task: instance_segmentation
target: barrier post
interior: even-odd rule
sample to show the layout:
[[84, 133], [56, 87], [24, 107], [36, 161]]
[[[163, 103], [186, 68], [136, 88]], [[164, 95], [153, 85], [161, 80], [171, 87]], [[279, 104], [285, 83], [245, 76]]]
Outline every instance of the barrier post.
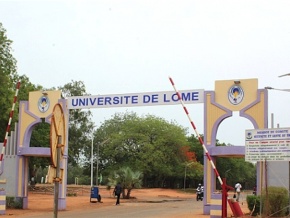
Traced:
[[226, 218], [227, 216], [227, 195], [228, 197], [226, 186], [226, 178], [223, 178], [222, 193], [222, 218]]

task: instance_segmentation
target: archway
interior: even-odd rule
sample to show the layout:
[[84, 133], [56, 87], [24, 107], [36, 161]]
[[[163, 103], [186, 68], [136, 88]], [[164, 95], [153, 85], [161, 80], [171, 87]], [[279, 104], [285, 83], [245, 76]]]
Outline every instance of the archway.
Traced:
[[[6, 195], [23, 198], [23, 208], [27, 208], [27, 197], [28, 165], [26, 156], [50, 156], [50, 148], [29, 148], [29, 141], [31, 136], [32, 126], [43, 121], [49, 124], [52, 114], [53, 105], [60, 103], [64, 110], [64, 114], [68, 115], [68, 110], [73, 109], [98, 108], [121, 107], [147, 106], [162, 105], [170, 105], [179, 104], [179, 100], [175, 92], [159, 92], [143, 93], [123, 94], [100, 96], [76, 96], [65, 99], [61, 99], [61, 91], [50, 91], [46, 92], [33, 92], [29, 93], [29, 102], [20, 102], [20, 108], [19, 121], [15, 153], [13, 154], [15, 158], [14, 162], [9, 165], [8, 171], [12, 170], [16, 172], [10, 180], [14, 180], [16, 189]], [[200, 103], [204, 103], [204, 143], [213, 159], [221, 155], [244, 155], [245, 150], [244, 146], [227, 146], [223, 149], [215, 147], [217, 136], [217, 132], [220, 125], [224, 120], [232, 116], [234, 112], [239, 112], [239, 116], [245, 118], [250, 121], [255, 128], [264, 128], [268, 126], [267, 115], [268, 113], [267, 90], [263, 89], [258, 89], [258, 79], [245, 79], [240, 81], [234, 80], [215, 81], [215, 91], [193, 90], [186, 90], [180, 91], [183, 101], [189, 104]], [[204, 200], [204, 214], [220, 217], [221, 211], [221, 195], [214, 194], [215, 180], [215, 176], [207, 159], [205, 157], [204, 164], [205, 197]], [[65, 209], [66, 205], [66, 182], [63, 182], [60, 187], [59, 204], [59, 210]], [[65, 146], [64, 156], [61, 164], [64, 172], [63, 181], [66, 181], [67, 161], [67, 152], [68, 146]], [[241, 92], [237, 99], [230, 90], [237, 89]], [[46, 97], [45, 105], [41, 100]], [[68, 126], [68, 117], [66, 117], [66, 126]], [[1, 175], [2, 179], [7, 173]]]
[[[233, 111], [232, 116], [225, 119], [221, 122], [218, 128], [216, 137], [219, 141], [221, 143], [225, 143], [226, 145], [233, 146], [244, 146], [245, 144], [245, 132], [243, 131], [238, 132], [236, 131], [235, 130], [236, 125], [243, 126], [244, 130], [249, 129], [253, 129], [254, 127], [252, 123], [247, 119], [243, 117], [239, 116], [239, 112], [235, 111]], [[234, 135], [234, 140], [233, 137], [223, 138], [222, 139], [221, 134], [222, 132], [227, 132], [229, 137], [230, 136]]]
[[[213, 162], [216, 162], [216, 158], [220, 156], [230, 156], [235, 155], [244, 156], [245, 152], [245, 146], [220, 146], [216, 147], [217, 132], [220, 125], [224, 120], [232, 116], [235, 111], [239, 112], [239, 116], [243, 117], [249, 120], [255, 128], [265, 128], [268, 124], [268, 94], [266, 89], [258, 89], [258, 79], [245, 79], [243, 80], [233, 80], [215, 81], [215, 91], [211, 91], [205, 92], [205, 116], [204, 139], [204, 143], [207, 147], [210, 155], [212, 156]], [[204, 171], [205, 191], [204, 214], [209, 214], [213, 217], [220, 217], [222, 208], [222, 195], [215, 192], [216, 182], [216, 177], [215, 173], [206, 157], [204, 159]]]

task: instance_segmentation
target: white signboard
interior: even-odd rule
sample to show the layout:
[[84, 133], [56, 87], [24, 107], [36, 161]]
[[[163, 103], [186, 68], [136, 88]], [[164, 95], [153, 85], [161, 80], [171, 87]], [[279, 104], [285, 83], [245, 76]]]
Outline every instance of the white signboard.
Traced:
[[[165, 91], [161, 92], [153, 92], [141, 93], [121, 94], [105, 95], [83, 96], [78, 96], [68, 97], [68, 109], [73, 109], [96, 108], [121, 107], [149, 106], [162, 105], [172, 105], [180, 103], [176, 92], [170, 91]], [[180, 92], [182, 100], [185, 104], [202, 103], [204, 102], [204, 90], [182, 90]]]
[[260, 129], [246, 130], [245, 135], [246, 140], [245, 155], [245, 160], [250, 162], [265, 161], [263, 160], [270, 161], [290, 161], [290, 128], [280, 128], [278, 129]]

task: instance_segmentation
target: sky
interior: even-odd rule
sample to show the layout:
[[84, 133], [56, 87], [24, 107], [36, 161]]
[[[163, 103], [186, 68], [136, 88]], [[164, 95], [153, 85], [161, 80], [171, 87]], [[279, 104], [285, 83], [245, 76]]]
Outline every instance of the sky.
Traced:
[[[8, 38], [12, 40], [13, 55], [17, 60], [18, 74], [27, 76], [33, 84], [49, 88], [62, 86], [73, 81], [83, 81], [89, 94], [96, 95], [174, 91], [168, 78], [172, 77], [178, 90], [195, 89], [214, 90], [215, 81], [257, 78], [260, 89], [269, 86], [279, 89], [290, 89], [290, 76], [277, 77], [290, 72], [290, 1], [286, 0], [273, 1], [243, 0], [216, 1], [206, 0], [102, 0], [89, 1], [85, 0], [54, 1], [0, 0], [0, 20], [7, 32]], [[93, 109], [93, 120], [97, 127], [116, 113], [132, 111], [141, 116], [151, 114], [175, 122], [188, 129], [188, 134], [195, 134], [181, 105], [173, 106], [156, 106], [120, 108]], [[217, 139], [223, 143], [235, 145], [245, 145], [245, 129], [253, 129], [253, 125], [235, 112], [233, 117], [223, 121], [218, 130]], [[269, 90], [269, 126], [273, 115], [274, 127], [290, 127], [290, 93], [276, 90]], [[204, 134], [204, 124], [203, 103], [186, 105], [199, 134]]]

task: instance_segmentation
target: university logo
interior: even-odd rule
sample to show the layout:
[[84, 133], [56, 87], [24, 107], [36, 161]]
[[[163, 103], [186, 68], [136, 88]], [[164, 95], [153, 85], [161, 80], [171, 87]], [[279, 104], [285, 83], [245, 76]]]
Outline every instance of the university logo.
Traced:
[[45, 113], [48, 109], [50, 105], [50, 102], [48, 97], [46, 96], [41, 96], [38, 101], [38, 108], [40, 112]]
[[234, 85], [229, 89], [228, 94], [228, 98], [231, 104], [236, 105], [237, 105], [242, 102], [244, 96], [244, 92], [242, 88], [241, 87], [237, 85]]
[[247, 139], [252, 139], [252, 133], [250, 132], [248, 132], [246, 136]]

